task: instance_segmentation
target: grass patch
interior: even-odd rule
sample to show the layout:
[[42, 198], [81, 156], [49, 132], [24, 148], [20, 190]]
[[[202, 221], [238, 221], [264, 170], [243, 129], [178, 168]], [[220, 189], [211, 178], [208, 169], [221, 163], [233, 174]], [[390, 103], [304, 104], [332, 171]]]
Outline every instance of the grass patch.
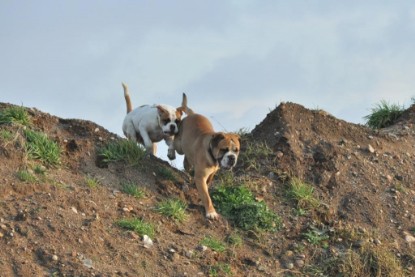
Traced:
[[212, 200], [220, 213], [232, 222], [235, 226], [244, 230], [257, 230], [274, 231], [278, 230], [281, 224], [281, 220], [274, 212], [270, 211], [264, 202], [257, 202], [249, 189], [244, 186], [233, 186], [219, 185], [211, 193]]
[[26, 146], [26, 150], [28, 154], [29, 158], [39, 160], [45, 165], [50, 166], [55, 166], [60, 164], [60, 158], [61, 150], [58, 144], [50, 139], [43, 133], [29, 130], [25, 130], [24, 133], [27, 141]]
[[370, 114], [364, 117], [366, 121], [366, 125], [373, 129], [385, 128], [393, 124], [395, 120], [401, 116], [404, 111], [404, 108], [396, 104], [389, 104], [387, 101], [383, 100], [376, 104], [372, 109]]
[[142, 236], [146, 235], [153, 239], [155, 232], [154, 226], [151, 224], [147, 223], [140, 219], [136, 218], [131, 218], [133, 219], [124, 219], [117, 221], [117, 225], [122, 228], [125, 229], [133, 231]]
[[141, 160], [145, 157], [146, 153], [144, 148], [136, 143], [132, 141], [124, 139], [109, 143], [98, 151], [98, 155], [103, 163], [107, 164], [111, 162], [124, 161], [131, 165], [135, 165], [139, 164]]
[[164, 179], [169, 180], [175, 182], [177, 181], [177, 179], [172, 170], [166, 167], [158, 167], [156, 171], [156, 175]]
[[217, 252], [224, 252], [226, 249], [226, 245], [222, 242], [221, 241], [210, 236], [205, 236], [200, 243], [200, 244], [205, 246]]
[[320, 246], [324, 247], [322, 248], [327, 248], [328, 246], [329, 235], [327, 235], [327, 232], [323, 230], [319, 230], [315, 228], [310, 228], [307, 232], [303, 234], [307, 241], [313, 245]]
[[234, 247], [238, 247], [243, 245], [243, 240], [242, 236], [237, 233], [230, 233], [226, 238], [226, 242], [230, 245]]
[[86, 177], [85, 178], [86, 184], [89, 188], [93, 189], [98, 187], [100, 183], [98, 179], [93, 177], [88, 176]]
[[243, 148], [239, 155], [238, 159], [238, 163], [242, 165], [246, 170], [254, 170], [259, 171], [263, 166], [263, 164], [269, 164], [263, 161], [270, 161], [270, 159], [274, 159], [275, 157], [274, 151], [264, 142], [260, 142], [249, 140], [245, 137], [241, 137], [242, 141]]
[[12, 140], [14, 136], [13, 133], [7, 130], [0, 130], [0, 138], [5, 141], [10, 141]]
[[314, 189], [311, 185], [304, 183], [298, 178], [292, 178], [289, 183], [289, 186], [287, 192], [288, 197], [293, 200], [297, 203], [297, 210], [308, 210], [316, 208], [320, 206], [320, 201], [314, 197]]
[[183, 222], [187, 217], [186, 211], [187, 205], [187, 204], [180, 200], [176, 199], [167, 199], [157, 204], [156, 211], [163, 215], [174, 219], [175, 220], [179, 222]]
[[343, 252], [339, 256], [333, 257], [320, 257], [321, 261], [314, 263], [316, 266], [311, 266], [305, 270], [313, 276], [388, 276], [393, 277], [410, 276], [406, 274], [399, 261], [392, 252], [388, 250], [386, 246], [373, 244], [368, 242], [360, 248], [355, 250], [353, 249], [349, 249]]
[[227, 276], [232, 275], [231, 268], [230, 264], [226, 263], [217, 263], [217, 264], [210, 266], [209, 267], [209, 271], [208, 269], [209, 276], [215, 277], [218, 276]]
[[17, 177], [20, 181], [28, 183], [32, 183], [36, 182], [37, 179], [36, 178], [32, 173], [27, 170], [21, 170], [16, 173]]
[[0, 112], [0, 125], [3, 124], [8, 124], [17, 123], [22, 125], [27, 126], [30, 124], [30, 118], [28, 114], [26, 109], [23, 107], [16, 106], [12, 106], [4, 109]]
[[145, 191], [137, 186], [136, 184], [127, 182], [121, 184], [121, 191], [127, 194], [132, 196], [137, 199], [143, 198], [145, 195]]

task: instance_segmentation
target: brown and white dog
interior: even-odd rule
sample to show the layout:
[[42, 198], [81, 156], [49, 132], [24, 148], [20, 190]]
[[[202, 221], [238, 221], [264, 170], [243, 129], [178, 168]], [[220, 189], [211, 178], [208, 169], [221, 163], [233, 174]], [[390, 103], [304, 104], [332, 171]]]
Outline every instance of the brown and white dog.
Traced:
[[178, 132], [178, 126], [180, 122], [183, 111], [181, 107], [177, 108], [177, 109], [171, 106], [162, 104], [158, 105], [143, 105], [133, 110], [128, 88], [126, 84], [122, 83], [127, 109], [127, 114], [124, 119], [122, 127], [125, 136], [129, 139], [145, 146], [147, 153], [155, 155], [157, 148], [156, 143], [164, 139], [169, 148], [168, 149], [168, 155], [174, 155], [173, 142], [174, 137]]
[[[213, 206], [208, 190], [208, 186], [211, 182], [216, 172], [221, 168], [230, 169], [236, 164], [240, 148], [240, 139], [238, 135], [230, 133], [215, 132], [211, 123], [207, 118], [199, 114], [194, 113], [191, 109], [187, 107], [187, 97], [183, 93], [182, 110], [188, 115], [182, 121], [179, 128], [179, 132], [174, 139], [174, 149], [180, 154], [184, 154], [184, 169], [189, 172], [193, 167], [194, 171], [194, 180], [200, 197], [204, 206], [207, 218], [216, 220], [219, 216]], [[174, 151], [172, 155], [168, 155], [169, 159], [175, 159]]]

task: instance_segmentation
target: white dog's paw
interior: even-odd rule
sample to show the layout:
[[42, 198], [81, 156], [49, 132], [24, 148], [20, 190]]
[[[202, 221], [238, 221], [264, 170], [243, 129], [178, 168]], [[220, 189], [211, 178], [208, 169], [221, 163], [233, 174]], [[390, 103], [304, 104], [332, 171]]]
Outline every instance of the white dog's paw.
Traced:
[[170, 160], [174, 160], [176, 158], [175, 151], [174, 149], [168, 149], [168, 153], [167, 155], [169, 159]]
[[208, 219], [215, 220], [219, 219], [220, 215], [215, 211], [211, 212], [206, 213], [206, 216]]

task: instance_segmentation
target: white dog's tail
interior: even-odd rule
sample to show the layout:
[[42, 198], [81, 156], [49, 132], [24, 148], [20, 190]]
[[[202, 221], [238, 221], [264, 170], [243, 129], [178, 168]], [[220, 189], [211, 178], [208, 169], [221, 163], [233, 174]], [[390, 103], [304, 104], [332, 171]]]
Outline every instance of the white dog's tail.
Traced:
[[128, 88], [126, 84], [124, 83], [122, 83], [122, 84], [124, 91], [124, 96], [126, 101], [127, 113], [127, 114], [132, 111], [132, 105], [129, 93], [128, 92]]
[[188, 115], [194, 114], [194, 111], [187, 106], [187, 97], [185, 93], [183, 93], [183, 97], [181, 107], [182, 111], [186, 113]]

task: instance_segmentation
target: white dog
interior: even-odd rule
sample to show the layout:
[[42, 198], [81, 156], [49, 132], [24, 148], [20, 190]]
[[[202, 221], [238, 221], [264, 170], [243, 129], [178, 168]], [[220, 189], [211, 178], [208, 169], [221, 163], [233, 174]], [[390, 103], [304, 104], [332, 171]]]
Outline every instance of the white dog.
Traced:
[[122, 128], [125, 135], [128, 139], [143, 144], [149, 154], [155, 155], [157, 148], [156, 143], [164, 139], [168, 147], [168, 155], [174, 154], [173, 141], [174, 135], [178, 133], [178, 126], [180, 122], [183, 111], [182, 107], [177, 108], [167, 105], [143, 105], [133, 110], [128, 88], [126, 84], [122, 83], [124, 90], [124, 95], [126, 102], [127, 110], [127, 114], [124, 119]]

